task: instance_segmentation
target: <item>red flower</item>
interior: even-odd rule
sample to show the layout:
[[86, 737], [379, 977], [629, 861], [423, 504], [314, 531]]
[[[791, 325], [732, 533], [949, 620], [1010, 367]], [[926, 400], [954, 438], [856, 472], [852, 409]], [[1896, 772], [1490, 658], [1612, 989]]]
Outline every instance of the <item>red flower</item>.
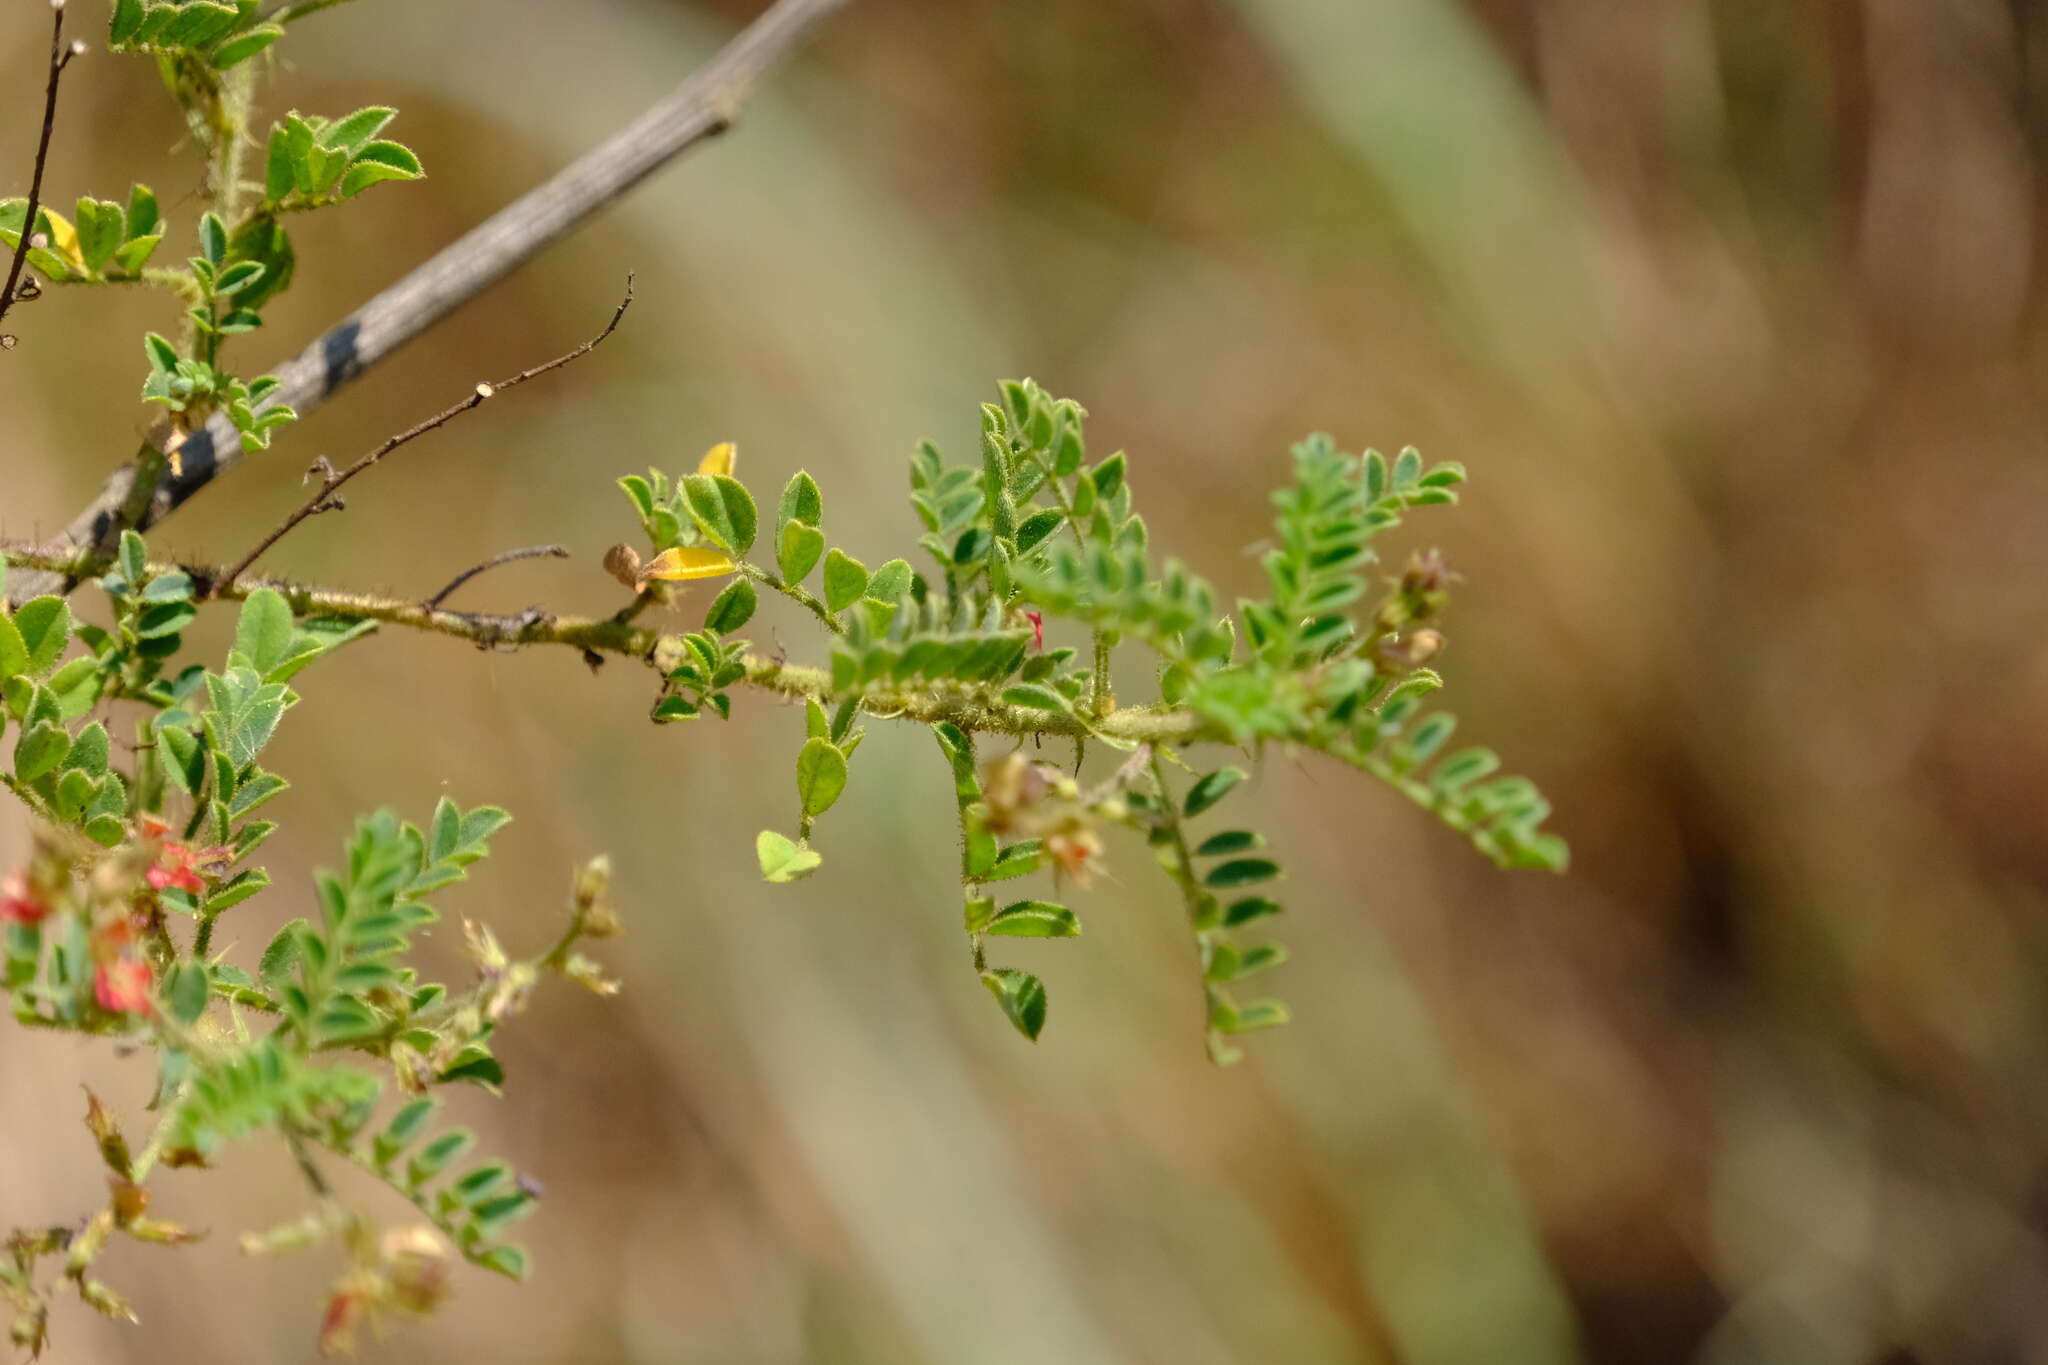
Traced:
[[1037, 652], [1042, 652], [1044, 645], [1044, 630], [1042, 613], [1035, 611], [1025, 611], [1025, 616], [1031, 621], [1033, 628], [1033, 649]]
[[0, 922], [27, 925], [37, 924], [52, 912], [52, 907], [40, 892], [30, 887], [26, 875], [18, 868], [0, 879]]
[[124, 956], [98, 965], [95, 975], [95, 997], [102, 1008], [112, 1013], [150, 1014], [154, 1008], [151, 996], [152, 979], [149, 967], [139, 959]]
[[159, 891], [171, 886], [197, 896], [203, 894], [206, 888], [199, 871], [202, 865], [219, 863], [231, 856], [229, 849], [218, 847], [195, 850], [177, 842], [166, 842], [156, 862], [145, 874], [150, 886]]

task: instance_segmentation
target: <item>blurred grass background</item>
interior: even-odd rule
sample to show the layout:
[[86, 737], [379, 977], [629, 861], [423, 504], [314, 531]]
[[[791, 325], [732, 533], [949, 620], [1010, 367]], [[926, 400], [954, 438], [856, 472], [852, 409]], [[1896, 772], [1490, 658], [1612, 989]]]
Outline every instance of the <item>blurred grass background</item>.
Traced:
[[[997, 376], [1028, 374], [1089, 406], [1096, 449], [1126, 448], [1155, 539], [1231, 589], [1252, 582], [1265, 502], [1302, 432], [1467, 462], [1466, 505], [1408, 525], [1468, 577], [1450, 617], [1449, 703], [1554, 797], [1577, 859], [1567, 878], [1503, 874], [1363, 775], [1268, 754], [1251, 799], [1291, 870], [1282, 993], [1298, 1020], [1227, 1072], [1202, 1061], [1197, 985], [1177, 909], [1129, 846], [1081, 908], [1088, 938], [1014, 950], [1050, 987], [1052, 1021], [1035, 1049], [1015, 1037], [969, 972], [958, 930], [948, 784], [929, 738], [875, 724], [811, 882], [764, 888], [751, 865], [754, 830], [789, 825], [799, 712], [747, 698], [731, 724], [650, 729], [645, 675], [388, 633], [313, 670], [272, 754], [298, 782], [240, 943], [260, 948], [361, 810], [502, 801], [520, 821], [446, 913], [484, 916], [518, 945], [553, 932], [574, 860], [610, 849], [631, 934], [609, 953], [628, 989], [610, 1005], [556, 990], [506, 1036], [507, 1100], [453, 1099], [491, 1147], [548, 1181], [528, 1287], [465, 1272], [453, 1305], [377, 1357], [525, 1362], [1711, 1362], [2048, 1362], [2048, 915], [2048, 484], [2040, 297], [2048, 16], [2019, 0], [1368, 0], [861, 0], [767, 87], [735, 133], [676, 167], [310, 419], [158, 532], [160, 551], [225, 558], [290, 506], [312, 455], [343, 456], [592, 332], [634, 269], [641, 302], [601, 354], [411, 447], [273, 556], [271, 571], [421, 595], [496, 549], [559, 539], [579, 558], [512, 566], [464, 591], [474, 606], [609, 609], [598, 556], [633, 527], [613, 477], [733, 438], [757, 490], [812, 469], [835, 537], [873, 563], [910, 542], [903, 461], [920, 435], [962, 457]], [[294, 222], [302, 273], [240, 355], [272, 361], [663, 94], [757, 8], [750, 0], [370, 1], [306, 21], [265, 101], [327, 114], [389, 102], [432, 178]], [[107, 1268], [144, 1325], [59, 1321], [58, 1361], [308, 1359], [326, 1258], [241, 1264], [232, 1233], [294, 1214], [304, 1195], [282, 1153], [253, 1148], [227, 1180], [171, 1176], [157, 1207], [215, 1235], [178, 1256], [123, 1249]], [[9, 319], [23, 343], [0, 364], [0, 533], [58, 528], [142, 432], [140, 331], [175, 321], [159, 297], [58, 292]], [[148, 1078], [87, 1045], [0, 1030], [0, 1226], [68, 1219], [100, 1198], [76, 1077], [134, 1111]], [[186, 235], [197, 174], [149, 65], [95, 53], [68, 76], [48, 193], [57, 204], [149, 181]], [[24, 193], [40, 87], [42, 5], [14, 0], [0, 42], [0, 189]], [[751, 634], [801, 655], [816, 648], [799, 618], [765, 609]], [[24, 847], [13, 811], [0, 816], [0, 864]]]

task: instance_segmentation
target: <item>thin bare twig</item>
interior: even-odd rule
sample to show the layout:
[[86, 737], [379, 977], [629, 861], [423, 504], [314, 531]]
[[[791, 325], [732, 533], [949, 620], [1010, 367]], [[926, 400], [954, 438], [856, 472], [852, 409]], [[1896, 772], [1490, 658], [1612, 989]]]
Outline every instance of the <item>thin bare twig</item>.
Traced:
[[16, 300], [22, 270], [35, 233], [35, 224], [41, 207], [40, 197], [54, 125], [61, 75], [73, 57], [83, 50], [82, 45], [68, 46], [63, 42], [64, 0], [52, 0], [53, 24], [43, 120], [21, 232], [12, 257], [4, 288], [0, 290], [0, 320], [4, 317]]
[[[756, 84], [821, 23], [851, 0], [778, 0], [667, 97], [540, 186], [503, 209], [350, 315], [273, 372], [280, 382], [267, 401], [291, 405], [302, 417], [393, 352], [515, 270], [548, 246], [593, 219], [599, 211], [677, 156], [731, 127]], [[134, 492], [144, 514], [130, 525], [144, 531], [243, 460], [237, 432], [218, 414], [182, 444], [178, 470], [137, 489], [137, 461], [115, 470], [93, 501], [65, 528], [64, 541], [108, 555]], [[26, 573], [6, 587], [11, 600], [68, 589], [75, 584]], [[160, 425], [149, 438], [159, 449], [171, 433]]]
[[322, 477], [321, 487], [268, 534], [213, 585], [212, 594], [220, 597], [254, 562], [303, 521], [320, 512], [339, 509], [338, 490], [402, 446], [450, 422], [500, 393], [564, 366], [591, 352], [613, 334], [633, 301], [633, 275], [628, 275], [625, 293], [605, 329], [572, 350], [497, 383], [479, 383], [469, 395], [436, 414], [391, 437], [337, 473], [323, 458], [314, 468]]
[[438, 592], [424, 602], [424, 606], [431, 610], [440, 606], [450, 595], [467, 582], [483, 573], [505, 564], [538, 557], [570, 558], [570, 553], [565, 546], [551, 544], [509, 550], [494, 556], [462, 572]]

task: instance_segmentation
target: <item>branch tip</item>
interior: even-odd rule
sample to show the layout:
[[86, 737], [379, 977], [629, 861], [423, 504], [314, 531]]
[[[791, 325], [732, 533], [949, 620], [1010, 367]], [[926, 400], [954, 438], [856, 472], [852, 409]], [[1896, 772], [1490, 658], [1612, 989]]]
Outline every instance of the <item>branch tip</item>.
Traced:
[[567, 548], [557, 544], [549, 544], [511, 550], [503, 552], [465, 570], [425, 602], [424, 606], [430, 610], [438, 608], [445, 599], [470, 580], [490, 570], [508, 563], [531, 558], [546, 557], [565, 559], [572, 557]]
[[9, 267], [4, 287], [0, 287], [0, 319], [19, 300], [17, 290], [28, 251], [37, 244], [35, 226], [41, 207], [40, 197], [54, 125], [61, 76], [72, 57], [83, 51], [83, 44], [63, 45], [64, 0], [52, 0], [53, 23], [43, 119], [34, 162], [30, 189], [20, 233]]

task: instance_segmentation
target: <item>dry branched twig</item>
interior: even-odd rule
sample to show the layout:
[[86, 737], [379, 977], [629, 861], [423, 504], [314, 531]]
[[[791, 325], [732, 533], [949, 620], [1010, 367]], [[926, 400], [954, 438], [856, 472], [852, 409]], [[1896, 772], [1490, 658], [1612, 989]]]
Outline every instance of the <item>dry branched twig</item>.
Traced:
[[[677, 156], [730, 128], [760, 78], [849, 0], [779, 0], [666, 97], [609, 138], [392, 285], [272, 371], [280, 382], [267, 405], [287, 404], [304, 417], [354, 379], [568, 234]], [[146, 530], [245, 458], [232, 425], [218, 417], [184, 439], [175, 471], [161, 458], [172, 433], [167, 426], [152, 432], [139, 456], [112, 473], [94, 500], [71, 521], [62, 535], [64, 543], [106, 555], [122, 529]], [[6, 585], [11, 601], [70, 589], [76, 581], [22, 573]], [[150, 486], [137, 488], [140, 473]]]
[[479, 383], [469, 395], [432, 416], [391, 437], [338, 472], [322, 458], [313, 468], [321, 476], [321, 486], [217, 580], [213, 587], [213, 596], [222, 596], [252, 564], [294, 528], [313, 515], [342, 507], [337, 495], [342, 487], [399, 448], [441, 427], [500, 393], [564, 366], [591, 352], [611, 336], [633, 302], [633, 276], [629, 274], [624, 295], [605, 329], [572, 350], [501, 381]]

